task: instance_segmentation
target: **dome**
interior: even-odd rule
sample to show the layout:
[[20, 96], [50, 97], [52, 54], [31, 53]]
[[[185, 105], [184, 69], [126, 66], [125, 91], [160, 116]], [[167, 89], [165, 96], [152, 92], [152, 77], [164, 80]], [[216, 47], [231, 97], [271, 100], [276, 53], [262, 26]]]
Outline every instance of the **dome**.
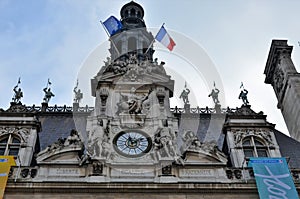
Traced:
[[121, 9], [120, 14], [122, 19], [129, 18], [138, 18], [143, 19], [144, 15], [144, 10], [142, 6], [137, 3], [133, 1], [130, 2], [124, 5]]

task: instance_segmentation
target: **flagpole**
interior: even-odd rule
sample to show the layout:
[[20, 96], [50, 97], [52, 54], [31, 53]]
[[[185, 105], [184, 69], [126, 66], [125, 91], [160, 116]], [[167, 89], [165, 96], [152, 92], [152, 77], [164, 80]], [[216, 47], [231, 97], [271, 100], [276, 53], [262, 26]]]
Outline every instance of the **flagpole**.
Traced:
[[108, 37], [110, 41], [113, 45], [118, 54], [119, 57], [120, 55], [120, 53], [115, 44], [111, 38], [110, 34], [109, 34], [104, 25], [102, 21], [100, 21], [100, 22]]
[[155, 40], [155, 37], [152, 41], [144, 54], [148, 54], [146, 53], [148, 52], [150, 48], [153, 44]]
[[[157, 35], [157, 33], [153, 40], [150, 44], [145, 53], [143, 54], [147, 54], [147, 52], [148, 52], [150, 48], [153, 44]], [[166, 24], [164, 22], [159, 30]]]

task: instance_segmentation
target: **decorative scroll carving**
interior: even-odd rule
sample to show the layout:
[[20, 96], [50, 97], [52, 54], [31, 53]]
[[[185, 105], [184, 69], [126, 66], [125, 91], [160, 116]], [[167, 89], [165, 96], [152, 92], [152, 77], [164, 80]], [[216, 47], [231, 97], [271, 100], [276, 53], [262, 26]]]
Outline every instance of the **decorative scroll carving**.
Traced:
[[20, 138], [21, 138], [22, 142], [26, 143], [28, 139], [30, 132], [30, 130], [26, 128], [18, 127], [0, 127], [0, 136], [2, 135], [9, 134], [13, 134]]
[[260, 129], [247, 129], [243, 131], [237, 131], [233, 133], [234, 137], [235, 144], [239, 147], [242, 147], [242, 142], [246, 137], [253, 136], [257, 137], [264, 141], [266, 141], [264, 142], [270, 146], [272, 146], [274, 145], [273, 142], [271, 135], [271, 133]]

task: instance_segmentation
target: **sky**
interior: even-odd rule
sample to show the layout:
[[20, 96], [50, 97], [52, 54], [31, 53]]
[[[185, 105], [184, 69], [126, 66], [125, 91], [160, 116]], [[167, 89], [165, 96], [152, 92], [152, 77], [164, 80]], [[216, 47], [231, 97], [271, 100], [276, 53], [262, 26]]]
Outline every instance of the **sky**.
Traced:
[[[276, 124], [276, 129], [288, 134], [281, 112], [277, 107], [277, 100], [271, 86], [264, 83], [265, 75], [263, 74], [272, 39], [288, 39], [288, 44], [294, 46], [292, 58], [299, 72], [300, 54], [300, 48], [298, 44], [300, 32], [299, 20], [300, 16], [300, 1], [294, 0], [281, 1], [277, 0], [189, 0], [185, 1], [173, 0], [139, 0], [135, 2], [142, 5], [145, 11], [144, 21], [154, 36], [163, 22], [176, 43], [174, 51], [170, 52], [156, 42], [154, 46], [156, 50], [155, 56], [160, 60], [165, 61], [167, 71], [175, 80], [174, 99], [170, 100], [172, 106], [183, 107], [182, 101], [177, 98], [184, 86], [184, 80], [193, 91], [191, 103], [191, 107], [213, 107], [212, 101], [208, 96], [214, 80], [224, 97], [223, 107], [240, 107], [242, 103], [238, 98], [241, 82], [249, 92], [248, 97], [252, 109], [257, 112], [262, 111], [266, 114], [269, 122]], [[89, 81], [100, 69], [107, 54], [108, 38], [99, 21], [103, 21], [112, 15], [120, 18], [120, 8], [130, 1], [118, 0], [25, 0], [0, 0], [0, 108], [7, 109], [13, 95], [13, 88], [21, 76], [21, 87], [24, 94], [23, 103], [27, 105], [40, 105], [44, 94], [42, 90], [46, 85], [49, 77], [52, 83], [51, 88], [55, 96], [50, 100], [50, 105], [72, 105], [73, 91], [77, 79], [80, 79], [79, 87], [89, 85]], [[92, 106], [89, 88], [85, 89], [82, 107], [86, 103]], [[196, 57], [203, 61], [198, 65], [190, 60]], [[206, 69], [214, 73], [217, 77], [207, 77]], [[192, 52], [190, 56], [182, 56], [185, 51]], [[91, 56], [94, 61], [89, 65]], [[83, 74], [87, 79], [80, 78]], [[194, 74], [195, 66], [198, 72]], [[87, 69], [93, 68], [88, 73]], [[192, 44], [193, 48], [189, 49]]]

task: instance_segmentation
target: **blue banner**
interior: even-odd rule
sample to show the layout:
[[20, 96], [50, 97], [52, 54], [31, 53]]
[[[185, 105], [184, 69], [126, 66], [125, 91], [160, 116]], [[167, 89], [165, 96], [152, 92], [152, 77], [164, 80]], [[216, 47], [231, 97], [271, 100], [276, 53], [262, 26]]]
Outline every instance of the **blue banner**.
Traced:
[[248, 166], [253, 168], [254, 173], [259, 194], [261, 199], [299, 199], [298, 194], [296, 189], [287, 164], [285, 158], [250, 158]]

